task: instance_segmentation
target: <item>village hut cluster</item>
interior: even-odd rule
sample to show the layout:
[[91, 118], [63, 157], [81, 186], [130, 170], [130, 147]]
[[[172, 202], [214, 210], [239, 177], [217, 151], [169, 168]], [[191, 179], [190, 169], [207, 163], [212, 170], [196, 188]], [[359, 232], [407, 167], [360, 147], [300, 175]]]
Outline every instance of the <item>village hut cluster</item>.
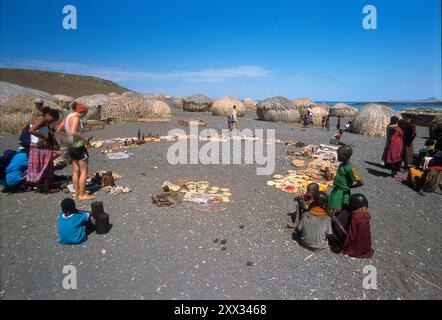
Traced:
[[[292, 100], [279, 96], [256, 101], [249, 97], [241, 100], [231, 96], [224, 96], [214, 100], [202, 94], [170, 97], [162, 93], [141, 93], [130, 91], [119, 94], [112, 92], [108, 94], [99, 93], [92, 95], [77, 97], [73, 97], [62, 94], [52, 94], [4, 82], [0, 82], [0, 132], [18, 133], [29, 118], [36, 98], [40, 98], [44, 100], [45, 105], [57, 109], [63, 115], [69, 112], [76, 103], [84, 104], [90, 108], [86, 119], [93, 121], [107, 119], [115, 123], [129, 121], [140, 121], [140, 119], [171, 118], [175, 109], [187, 112], [208, 112], [215, 116], [227, 117], [231, 114], [235, 105], [238, 118], [243, 116], [249, 111], [255, 112], [259, 120], [272, 122], [301, 123], [307, 115], [311, 116], [311, 125], [318, 127], [323, 126], [326, 117], [340, 117], [352, 122], [352, 132], [373, 137], [385, 137], [386, 127], [390, 119], [394, 115], [401, 118], [401, 114], [388, 107], [377, 104], [369, 104], [359, 109], [344, 103], [338, 103], [334, 105], [319, 103], [307, 98], [300, 98]], [[429, 125], [429, 133], [432, 138], [442, 126], [442, 115], [437, 115]]]

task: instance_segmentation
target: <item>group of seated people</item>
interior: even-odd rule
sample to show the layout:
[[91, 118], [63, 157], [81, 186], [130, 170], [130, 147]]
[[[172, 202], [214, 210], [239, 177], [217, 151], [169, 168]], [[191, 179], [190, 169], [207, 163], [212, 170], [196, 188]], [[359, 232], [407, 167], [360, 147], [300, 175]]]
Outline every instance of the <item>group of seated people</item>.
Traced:
[[315, 251], [319, 251], [329, 248], [336, 253], [343, 253], [355, 258], [370, 258], [374, 253], [371, 242], [370, 223], [371, 217], [368, 211], [368, 202], [365, 196], [361, 194], [351, 194], [351, 189], [361, 187], [364, 183], [358, 170], [350, 161], [353, 151], [351, 147], [346, 145], [339, 148], [337, 154], [340, 164], [333, 183], [333, 190], [329, 196], [326, 192], [321, 192], [317, 183], [308, 184], [305, 195], [295, 197], [296, 208], [295, 212], [296, 216], [293, 224], [288, 224], [287, 228], [296, 229], [299, 243], [305, 248]]
[[365, 196], [361, 194], [354, 194], [350, 196], [348, 205], [345, 211], [336, 216], [329, 209], [329, 196], [324, 192], [319, 192], [319, 185], [316, 183], [311, 183], [307, 188], [306, 194], [302, 197], [296, 197], [297, 210], [299, 210], [301, 218], [289, 227], [295, 228], [297, 232], [296, 236], [300, 245], [312, 251], [320, 251], [330, 248], [333, 253], [342, 253], [355, 258], [369, 258], [373, 256], [374, 252], [372, 248], [370, 226], [371, 215], [368, 211], [368, 202]]
[[420, 149], [419, 153], [415, 159], [415, 168], [409, 168], [409, 182], [414, 189], [422, 196], [426, 193], [429, 193], [437, 191], [438, 187], [442, 189], [442, 139], [440, 136], [437, 141], [433, 140], [427, 140], [424, 147]]

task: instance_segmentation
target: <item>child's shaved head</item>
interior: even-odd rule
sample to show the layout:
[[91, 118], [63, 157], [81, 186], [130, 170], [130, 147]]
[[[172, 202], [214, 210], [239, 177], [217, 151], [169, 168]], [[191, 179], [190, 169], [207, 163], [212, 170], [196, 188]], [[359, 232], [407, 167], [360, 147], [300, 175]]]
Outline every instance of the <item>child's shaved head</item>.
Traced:
[[61, 209], [63, 213], [67, 214], [71, 214], [75, 213], [76, 209], [76, 206], [74, 200], [70, 198], [65, 198], [61, 203]]

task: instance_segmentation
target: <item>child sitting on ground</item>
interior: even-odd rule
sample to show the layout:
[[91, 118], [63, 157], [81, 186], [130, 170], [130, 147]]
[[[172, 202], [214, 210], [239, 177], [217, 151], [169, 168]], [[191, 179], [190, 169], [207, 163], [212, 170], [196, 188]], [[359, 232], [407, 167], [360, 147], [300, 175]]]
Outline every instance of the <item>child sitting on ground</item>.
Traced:
[[59, 241], [62, 244], [80, 244], [87, 240], [86, 227], [89, 222], [89, 213], [77, 210], [74, 200], [70, 198], [65, 198], [61, 203], [61, 211], [59, 215], [58, 223]]
[[290, 229], [295, 229], [298, 227], [300, 219], [303, 213], [308, 211], [313, 201], [315, 195], [319, 193], [319, 185], [316, 183], [311, 183], [307, 186], [306, 193], [302, 196], [296, 196], [294, 200], [295, 200], [295, 207], [296, 207], [294, 212], [296, 216], [295, 218], [295, 222], [293, 223], [288, 223], [286, 227]]
[[370, 224], [371, 216], [368, 210], [368, 200], [361, 194], [355, 194], [350, 197], [349, 203], [350, 202], [349, 206], [351, 213], [346, 229], [347, 233], [345, 238], [338, 234], [335, 234], [329, 237], [330, 246], [332, 251], [336, 253], [343, 253], [351, 257], [358, 258], [369, 258], [373, 256], [374, 252], [372, 248]]
[[341, 142], [341, 138], [342, 138], [344, 131], [345, 130], [339, 129], [336, 133], [334, 137], [331, 139], [330, 139], [329, 143], [332, 145], [345, 145], [345, 143]]
[[319, 192], [314, 196], [314, 200], [308, 211], [304, 213], [298, 227], [300, 237], [299, 244], [310, 250], [316, 251], [320, 251], [328, 248], [328, 242], [327, 237], [332, 234], [331, 220], [327, 213], [327, 209], [328, 198], [327, 194], [323, 192]]

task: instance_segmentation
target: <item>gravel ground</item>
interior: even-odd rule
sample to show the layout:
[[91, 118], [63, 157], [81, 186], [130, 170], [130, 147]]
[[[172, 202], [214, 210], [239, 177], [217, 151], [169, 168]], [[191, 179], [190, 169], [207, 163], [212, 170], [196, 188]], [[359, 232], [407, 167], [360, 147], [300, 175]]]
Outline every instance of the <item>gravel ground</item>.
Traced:
[[[421, 197], [404, 184], [384, 177], [389, 172], [378, 165], [384, 145], [384, 139], [345, 134], [343, 140], [354, 145], [353, 161], [363, 174], [366, 184], [358, 190], [368, 197], [372, 218], [372, 236], [375, 256], [368, 260], [358, 260], [328, 252], [317, 254], [305, 261], [311, 252], [299, 246], [293, 239], [293, 232], [284, 228], [293, 207], [293, 196], [266, 186], [267, 176], [256, 176], [256, 167], [252, 165], [169, 165], [166, 158], [168, 142], [146, 144], [131, 150], [135, 155], [127, 160], [109, 160], [96, 149], [91, 151], [91, 170], [111, 169], [123, 175], [117, 183], [135, 189], [131, 194], [113, 196], [100, 192], [96, 193], [98, 200], [104, 201], [105, 209], [110, 215], [113, 227], [107, 235], [91, 234], [86, 242], [79, 246], [62, 246], [57, 241], [57, 216], [60, 201], [66, 196], [62, 193], [46, 196], [33, 193], [0, 194], [1, 249], [0, 274], [2, 299], [425, 299], [442, 297], [441, 260], [441, 193], [434, 193]], [[232, 201], [223, 212], [203, 212], [188, 204], [159, 208], [151, 204], [151, 195], [158, 193], [163, 180], [175, 181], [181, 178], [210, 181], [212, 185], [228, 186], [233, 192]], [[135, 136], [139, 127], [144, 133], [167, 134], [169, 129], [178, 128], [177, 120], [197, 117], [208, 122], [208, 128], [219, 130], [225, 127], [225, 118], [202, 114], [193, 114], [174, 111], [174, 117], [170, 124], [119, 124], [93, 133], [95, 139]], [[257, 121], [253, 113], [249, 112], [240, 122], [242, 128], [275, 128], [277, 138], [298, 140], [307, 143], [327, 143], [333, 133], [316, 128], [306, 130], [297, 125], [279, 124]], [[367, 264], [377, 267], [377, 290], [362, 289], [363, 269]], [[77, 269], [78, 285], [76, 290], [63, 290], [64, 265], [74, 265]], [[295, 147], [276, 145], [277, 172], [284, 173], [290, 168], [290, 159], [284, 155]], [[3, 135], [0, 140], [0, 148], [14, 147], [17, 136]], [[418, 138], [414, 146], [420, 149], [426, 138], [428, 129], [418, 128]], [[225, 250], [214, 239], [226, 239]], [[89, 209], [89, 204], [80, 203], [79, 208]]]

